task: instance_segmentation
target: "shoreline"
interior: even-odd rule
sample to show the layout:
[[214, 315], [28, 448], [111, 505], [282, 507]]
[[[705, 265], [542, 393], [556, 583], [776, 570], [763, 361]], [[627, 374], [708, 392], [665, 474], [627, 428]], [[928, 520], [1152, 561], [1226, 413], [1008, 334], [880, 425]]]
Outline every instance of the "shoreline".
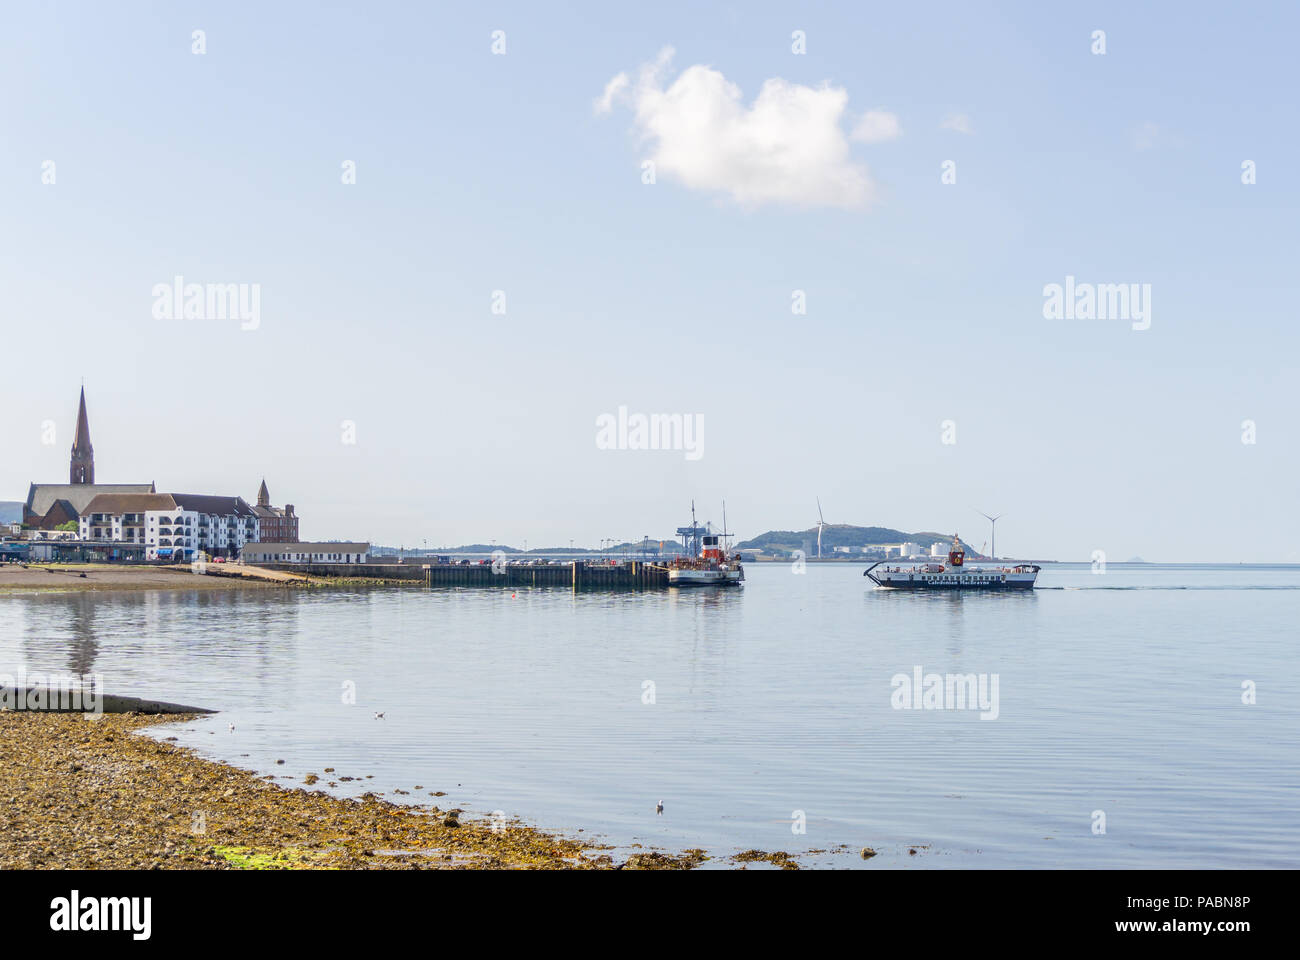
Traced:
[[[462, 820], [463, 811], [398, 805], [370, 793], [356, 799], [337, 797], [323, 791], [278, 785], [269, 779], [142, 734], [149, 727], [192, 720], [195, 716], [54, 714], [0, 711], [0, 767], [22, 774], [5, 780], [0, 808], [0, 869], [691, 869], [707, 859], [703, 851], [687, 850], [682, 855], [645, 850], [617, 863], [603, 845], [550, 834], [516, 821]], [[333, 774], [332, 770], [305, 777], [307, 787]]]
[[209, 564], [206, 574], [194, 573], [189, 566], [154, 566], [101, 563], [42, 563], [24, 565], [8, 564], [0, 565], [0, 595], [46, 594], [51, 593], [166, 590], [295, 589], [326, 584], [318, 578], [231, 564], [228, 572], [223, 564]]

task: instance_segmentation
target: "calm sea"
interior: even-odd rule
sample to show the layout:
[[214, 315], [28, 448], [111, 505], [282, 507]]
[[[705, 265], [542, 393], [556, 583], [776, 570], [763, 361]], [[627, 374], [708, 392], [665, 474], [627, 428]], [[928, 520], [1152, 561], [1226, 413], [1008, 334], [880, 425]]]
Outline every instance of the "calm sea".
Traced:
[[[219, 715], [162, 731], [214, 758], [299, 782], [306, 773], [363, 778], [335, 788], [341, 794], [376, 793], [489, 815], [496, 809], [547, 828], [630, 849], [702, 847], [719, 858], [749, 848], [800, 853], [803, 864], [843, 867], [1300, 867], [1300, 675], [1296, 657], [1300, 567], [1112, 565], [1100, 576], [1085, 565], [1048, 565], [1032, 594], [923, 595], [873, 589], [859, 565], [809, 565], [801, 576], [785, 565], [750, 565], [744, 590], [575, 595], [565, 590], [345, 590], [304, 593], [174, 592], [0, 596], [0, 673], [28, 670], [97, 672], [106, 690], [216, 708]], [[974, 673], [997, 698], [988, 709], [896, 709], [895, 677]], [[863, 845], [880, 854], [863, 862]]]

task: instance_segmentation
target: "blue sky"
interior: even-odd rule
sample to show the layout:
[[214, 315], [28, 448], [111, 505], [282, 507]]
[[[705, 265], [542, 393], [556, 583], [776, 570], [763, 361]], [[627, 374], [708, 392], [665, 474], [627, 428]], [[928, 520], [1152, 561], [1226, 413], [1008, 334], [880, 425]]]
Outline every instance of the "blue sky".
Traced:
[[[1296, 402], [1297, 110], [1293, 4], [1215, 11], [1173, 4], [1014, 5], [536, 5], [63, 4], [10, 6], [0, 36], [0, 283], [8, 374], [0, 382], [0, 498], [22, 499], [31, 480], [62, 481], [84, 376], [100, 482], [156, 481], [163, 490], [253, 495], [264, 474], [276, 502], [296, 503], [306, 536], [434, 545], [487, 539], [533, 546], [668, 534], [695, 501], [715, 520], [721, 500], [740, 534], [812, 525], [819, 495], [828, 521], [959, 532], [978, 546], [987, 527], [972, 508], [1001, 513], [999, 551], [1065, 559], [1300, 560]], [[1044, 319], [1043, 287], [1071, 275], [1080, 282], [1151, 284], [1151, 322]], [[156, 319], [152, 289], [180, 274], [187, 282], [259, 284], [261, 321]], [[598, 449], [596, 417], [619, 410], [702, 416], [703, 452]], [[810, 159], [804, 115], [751, 113], [765, 83], [777, 78], [796, 104], [842, 102], [842, 113], [816, 128], [832, 142]], [[869, 202], [836, 202], [827, 166], [870, 182]], [[894, 117], [900, 135], [865, 143], [850, 136], [869, 110]], [[620, 72], [630, 80], [603, 114], [593, 105]], [[639, 72], [668, 46], [673, 58], [645, 87]], [[755, 162], [754, 141], [792, 161]], [[659, 158], [654, 184], [641, 182], [645, 159]], [[805, 291], [807, 314], [791, 313], [792, 291]], [[754, 203], [717, 184], [755, 186]], [[1092, 54], [1092, 31], [1105, 30], [1106, 54]], [[206, 53], [192, 53], [192, 30], [205, 30]], [[341, 183], [343, 161], [356, 162], [356, 184]], [[43, 421], [56, 421], [57, 442], [42, 444]], [[941, 442], [942, 421], [956, 422], [956, 443]], [[1242, 444], [1242, 421], [1255, 421], [1256, 443]], [[1256, 184], [1241, 183], [1244, 160], [1256, 163]], [[506, 292], [506, 314], [491, 312], [494, 290]], [[494, 30], [505, 31], [505, 55], [491, 52]], [[956, 183], [940, 182], [943, 162], [955, 162]], [[792, 53], [793, 31], [804, 31], [807, 53]]]

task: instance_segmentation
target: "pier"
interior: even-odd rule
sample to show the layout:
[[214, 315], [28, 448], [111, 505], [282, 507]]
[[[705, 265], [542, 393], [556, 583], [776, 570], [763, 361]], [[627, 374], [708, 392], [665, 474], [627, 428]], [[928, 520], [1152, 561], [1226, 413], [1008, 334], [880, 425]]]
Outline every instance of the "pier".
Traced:
[[369, 580], [414, 581], [428, 587], [550, 587], [577, 590], [638, 590], [667, 589], [669, 572], [665, 566], [642, 561], [629, 561], [615, 564], [574, 562], [558, 564], [466, 564], [376, 563], [354, 564], [327, 563], [259, 564], [259, 568], [325, 578]]

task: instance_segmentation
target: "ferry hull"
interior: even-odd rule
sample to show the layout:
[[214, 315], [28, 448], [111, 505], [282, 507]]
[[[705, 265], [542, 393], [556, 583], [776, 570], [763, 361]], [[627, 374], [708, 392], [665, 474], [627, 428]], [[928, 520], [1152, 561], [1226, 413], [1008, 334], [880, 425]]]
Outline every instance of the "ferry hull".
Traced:
[[1040, 567], [1032, 564], [1019, 564], [1008, 568], [930, 566], [907, 568], [888, 567], [878, 573], [874, 571], [882, 564], [876, 563], [863, 573], [881, 588], [919, 591], [984, 591], [1033, 590]]
[[1034, 580], [1024, 580], [1004, 582], [969, 583], [935, 583], [900, 580], [875, 580], [882, 588], [919, 591], [972, 591], [1033, 590], [1035, 585]]
[[738, 585], [743, 582], [743, 570], [707, 570], [685, 569], [670, 569], [668, 573], [668, 580], [669, 586], [687, 587], [702, 586], [729, 586]]

